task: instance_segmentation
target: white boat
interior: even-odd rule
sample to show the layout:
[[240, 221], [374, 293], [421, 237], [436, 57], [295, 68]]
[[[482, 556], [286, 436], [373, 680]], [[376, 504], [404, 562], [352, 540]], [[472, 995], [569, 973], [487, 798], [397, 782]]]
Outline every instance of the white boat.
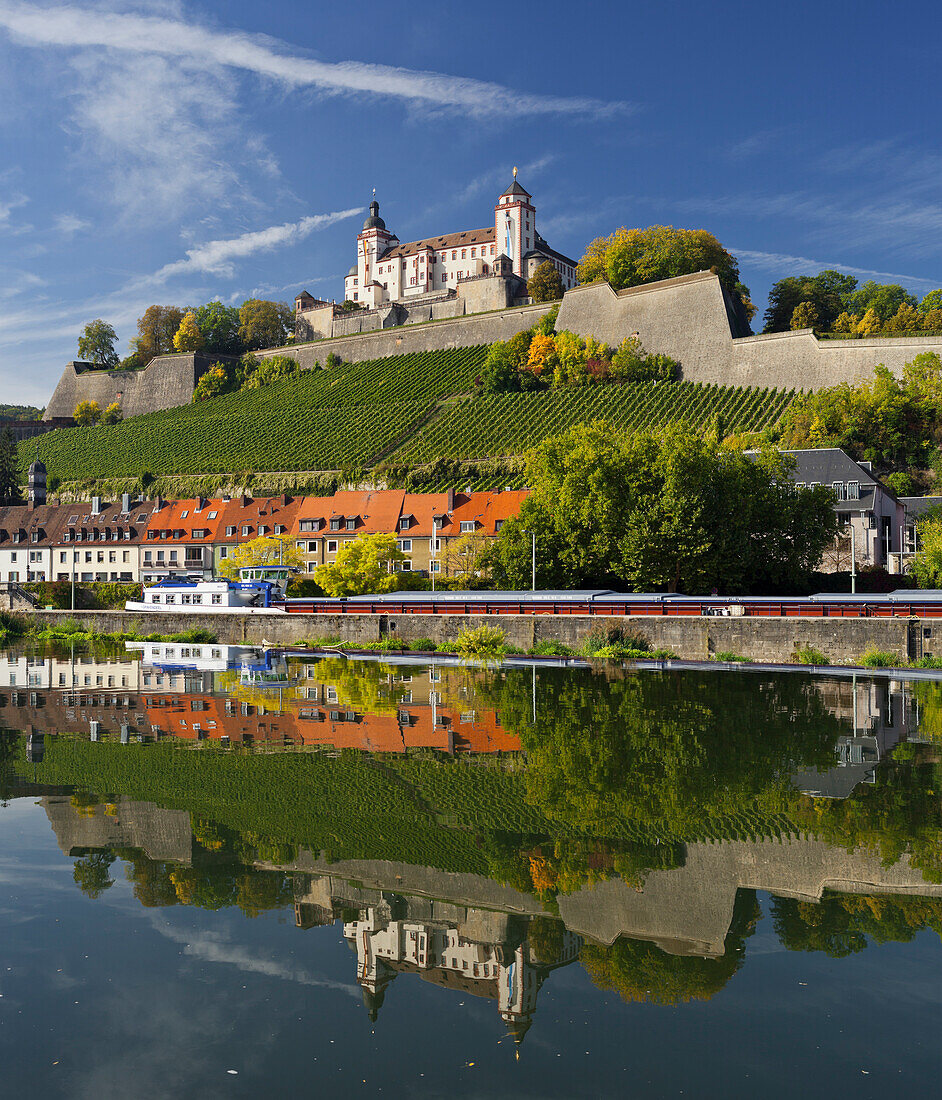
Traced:
[[238, 581], [226, 580], [204, 580], [185, 577], [168, 577], [144, 588], [142, 600], [125, 602], [125, 610], [130, 611], [177, 613], [228, 613], [283, 614], [284, 609], [271, 606], [275, 602], [284, 598], [291, 570], [282, 566], [241, 567]]

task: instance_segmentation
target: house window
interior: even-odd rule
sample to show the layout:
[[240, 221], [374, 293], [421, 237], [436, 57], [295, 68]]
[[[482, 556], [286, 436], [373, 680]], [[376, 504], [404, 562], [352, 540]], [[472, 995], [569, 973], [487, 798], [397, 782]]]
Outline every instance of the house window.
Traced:
[[266, 525], [260, 525], [258, 529], [258, 533], [259, 537], [265, 536], [268, 530]]
[[434, 560], [430, 562], [430, 573], [439, 573], [441, 568], [441, 563]]
[[845, 499], [845, 487], [843, 482], [833, 482], [831, 485], [831, 489], [835, 494], [838, 501], [841, 501]]
[[476, 526], [476, 521], [461, 521], [460, 526], [460, 533], [474, 533]]
[[399, 530], [408, 530], [411, 525], [411, 517], [405, 516], [400, 517], [399, 524]]
[[338, 543], [337, 540], [328, 540], [327, 545], [327, 553], [331, 554], [337, 552]]
[[180, 518], [182, 519], [187, 518], [188, 514], [189, 514], [188, 510], [182, 510]]
[[496, 520], [495, 523], [495, 532], [499, 532], [501, 529], [504, 522], [503, 520]]
[[412, 564], [411, 560], [406, 560], [399, 563], [402, 571], [412, 571]]
[[228, 552], [229, 548], [225, 546], [221, 546], [219, 551], [220, 559], [224, 559], [228, 558]]
[[250, 527], [247, 525], [243, 525], [241, 530], [243, 537], [247, 537], [250, 532]]
[[410, 553], [412, 552], [412, 539], [400, 539], [398, 542], [398, 548], [401, 552]]
[[356, 526], [356, 520], [352, 518], [346, 520], [346, 530], [351, 531], [355, 530]]
[[847, 490], [846, 499], [851, 500], [859, 500], [860, 496], [860, 486], [858, 481], [849, 481], [847, 484]]
[[218, 511], [213, 511], [209, 512], [208, 517], [211, 520], [217, 518], [218, 513], [216, 512]]
[[231, 537], [235, 536], [236, 530], [236, 526], [226, 526], [226, 536]]
[[337, 531], [341, 530], [341, 518], [332, 518], [330, 522], [330, 531]]

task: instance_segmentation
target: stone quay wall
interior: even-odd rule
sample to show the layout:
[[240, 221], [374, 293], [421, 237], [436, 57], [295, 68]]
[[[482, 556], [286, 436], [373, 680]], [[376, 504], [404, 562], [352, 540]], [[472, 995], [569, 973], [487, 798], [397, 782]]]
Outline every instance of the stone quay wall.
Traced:
[[[543, 641], [559, 641], [577, 650], [595, 625], [622, 626], [645, 639], [653, 649], [667, 649], [686, 660], [712, 660], [725, 651], [760, 662], [791, 663], [798, 648], [809, 646], [822, 652], [833, 663], [856, 663], [869, 647], [895, 654], [900, 664], [921, 655], [923, 625], [920, 620], [898, 618], [824, 619], [629, 616], [523, 615], [238, 614], [176, 614], [108, 611], [76, 612], [38, 610], [23, 614], [30, 621], [45, 625], [76, 618], [97, 631], [171, 634], [191, 629], [212, 630], [222, 643], [290, 646], [309, 639], [330, 637], [363, 645], [391, 636], [410, 642], [428, 637], [438, 644], [453, 640], [464, 628], [485, 625], [501, 628], [509, 643], [526, 650]], [[942, 631], [938, 625], [925, 628]]]

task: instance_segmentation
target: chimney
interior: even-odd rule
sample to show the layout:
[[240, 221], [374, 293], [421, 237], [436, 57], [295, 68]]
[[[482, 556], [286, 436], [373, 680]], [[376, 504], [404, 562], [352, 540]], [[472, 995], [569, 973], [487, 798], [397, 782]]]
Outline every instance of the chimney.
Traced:
[[155, 499], [155, 511], [160, 511], [164, 506], [164, 501], [161, 495], [158, 494]]
[[447, 505], [446, 510], [450, 512], [454, 510], [454, 488], [452, 487], [447, 490]]
[[121, 511], [125, 514], [129, 513], [131, 504], [131, 493], [123, 493], [121, 500]]
[[91, 506], [91, 514], [96, 516], [101, 514], [102, 510], [102, 501], [100, 496], [93, 496]]
[[46, 467], [38, 458], [29, 466], [28, 477], [28, 501], [29, 509], [32, 510], [39, 506], [46, 504]]

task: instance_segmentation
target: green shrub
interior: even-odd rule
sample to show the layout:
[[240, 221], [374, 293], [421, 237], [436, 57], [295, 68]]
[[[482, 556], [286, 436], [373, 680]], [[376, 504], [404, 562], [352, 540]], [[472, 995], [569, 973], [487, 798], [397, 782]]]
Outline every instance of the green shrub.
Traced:
[[738, 663], [751, 663], [751, 659], [745, 657], [730, 651], [722, 651], [715, 654], [714, 658], [717, 662]]
[[537, 644], [528, 651], [530, 655], [537, 656], [572, 656], [574, 652], [572, 648], [558, 641], [544, 641]]
[[408, 647], [400, 638], [393, 636], [388, 636], [383, 638], [379, 641], [370, 645], [371, 648], [381, 652], [400, 652]]
[[860, 659], [860, 664], [865, 667], [874, 668], [890, 668], [899, 667], [902, 663], [898, 657], [893, 653], [879, 650], [874, 647], [869, 647]]
[[638, 651], [646, 653], [650, 652], [650, 645], [647, 639], [637, 631], [618, 625], [596, 623], [586, 635], [581, 651], [586, 656], [601, 655], [600, 650], [616, 649]]
[[656, 660], [665, 660], [676, 659], [676, 654], [670, 650], [662, 649], [652, 650], [645, 648], [636, 648], [618, 643], [600, 648], [590, 656], [603, 659]]
[[435, 641], [429, 638], [419, 638], [409, 643], [408, 648], [413, 651], [430, 652], [435, 651], [437, 647]]
[[467, 657], [496, 657], [503, 656], [507, 651], [507, 645], [504, 631], [499, 628], [484, 625], [474, 628], [465, 628], [458, 636], [454, 644], [453, 651]]
[[830, 659], [822, 652], [809, 645], [797, 647], [794, 654], [795, 662], [802, 665], [823, 666], [831, 665]]
[[909, 663], [909, 667], [917, 669], [942, 669], [942, 658], [929, 656], [925, 656]]

